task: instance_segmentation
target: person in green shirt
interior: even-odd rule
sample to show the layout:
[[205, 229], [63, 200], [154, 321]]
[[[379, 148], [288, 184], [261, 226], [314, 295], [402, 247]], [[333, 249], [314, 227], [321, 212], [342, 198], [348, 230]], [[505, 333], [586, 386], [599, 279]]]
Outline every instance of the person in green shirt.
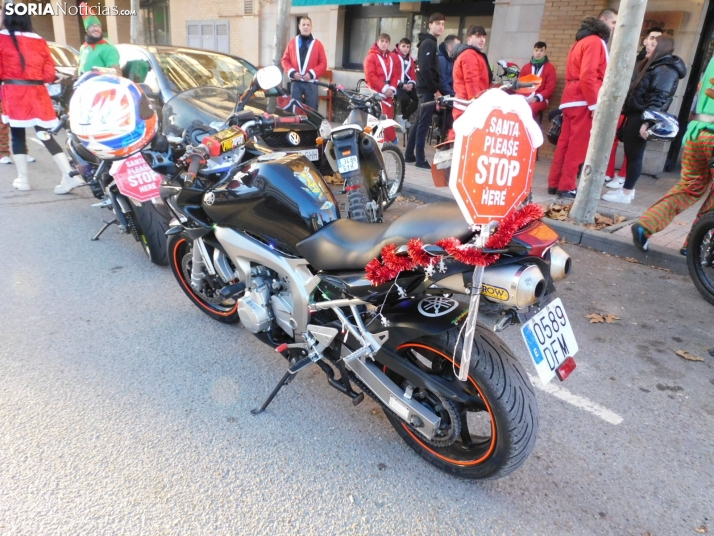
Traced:
[[[631, 228], [635, 245], [644, 252], [648, 250], [650, 236], [665, 229], [677, 215], [688, 208], [705, 195], [705, 199], [693, 223], [694, 226], [702, 215], [714, 209], [714, 186], [709, 161], [714, 154], [714, 57], [707, 67], [700, 85], [695, 113], [688, 125], [683, 140], [682, 168], [680, 181], [658, 201], [640, 216], [638, 220]], [[686, 255], [688, 237], [679, 253]]]
[[80, 48], [78, 72], [80, 76], [86, 72], [90, 71], [94, 68], [102, 68], [113, 69], [118, 76], [122, 75], [119, 65], [119, 53], [116, 47], [110, 43], [104, 38], [102, 26], [97, 16], [91, 14], [85, 2], [80, 5], [80, 13], [82, 13], [84, 27], [86, 31], [85, 42]]

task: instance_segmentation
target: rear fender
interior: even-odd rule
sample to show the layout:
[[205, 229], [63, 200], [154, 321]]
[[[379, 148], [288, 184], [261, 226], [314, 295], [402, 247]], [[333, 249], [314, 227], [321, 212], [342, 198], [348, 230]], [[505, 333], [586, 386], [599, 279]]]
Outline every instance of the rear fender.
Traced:
[[381, 315], [388, 321], [388, 326], [377, 320], [368, 325], [368, 330], [373, 333], [389, 332], [388, 344], [394, 348], [404, 343], [426, 335], [437, 335], [460, 325], [467, 315], [469, 304], [441, 296], [422, 295], [418, 297], [405, 299], [383, 310]]

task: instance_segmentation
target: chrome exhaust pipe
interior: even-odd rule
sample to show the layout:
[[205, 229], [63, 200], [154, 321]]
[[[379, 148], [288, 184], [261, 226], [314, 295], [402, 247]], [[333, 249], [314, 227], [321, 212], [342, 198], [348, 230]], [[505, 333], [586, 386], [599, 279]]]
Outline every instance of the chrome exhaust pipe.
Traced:
[[551, 266], [550, 270], [552, 281], [559, 281], [565, 279], [570, 273], [572, 266], [572, 262], [571, 257], [558, 245], [552, 247], [550, 252], [551, 256]]
[[482, 287], [482, 296], [492, 301], [520, 309], [538, 302], [544, 295], [546, 291], [546, 282], [541, 270], [535, 265], [508, 265], [485, 269]]

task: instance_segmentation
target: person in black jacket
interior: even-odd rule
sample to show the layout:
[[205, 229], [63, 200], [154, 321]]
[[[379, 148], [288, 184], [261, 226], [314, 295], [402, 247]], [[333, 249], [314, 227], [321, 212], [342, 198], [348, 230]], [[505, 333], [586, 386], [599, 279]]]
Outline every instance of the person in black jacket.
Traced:
[[440, 71], [437, 53], [437, 38], [444, 32], [445, 16], [439, 13], [435, 13], [429, 17], [429, 33], [419, 33], [417, 64], [417, 78], [416, 89], [419, 100], [419, 112], [416, 127], [411, 129], [407, 145], [405, 161], [409, 163], [415, 163], [418, 168], [431, 169], [425, 157], [425, 149], [426, 137], [435, 108], [432, 102], [441, 95], [439, 91], [440, 85]]
[[646, 110], [666, 112], [671, 104], [679, 82], [686, 74], [685, 64], [680, 58], [674, 55], [674, 39], [668, 36], [661, 35], [654, 41], [646, 44], [647, 49], [645, 59], [638, 63], [633, 74], [633, 82], [627, 95], [623, 109], [624, 123], [621, 129], [627, 163], [626, 178], [623, 188], [604, 194], [603, 200], [620, 203], [629, 204], [634, 197], [634, 188], [642, 170], [642, 163], [647, 141], [647, 125], [641, 120], [642, 113]]

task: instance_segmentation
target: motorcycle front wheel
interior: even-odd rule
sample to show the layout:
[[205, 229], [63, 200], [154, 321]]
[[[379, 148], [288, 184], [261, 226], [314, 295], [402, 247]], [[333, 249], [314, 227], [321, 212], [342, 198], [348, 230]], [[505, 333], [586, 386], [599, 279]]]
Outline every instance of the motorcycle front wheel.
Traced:
[[[506, 476], [523, 464], [533, 450], [538, 432], [538, 409], [535, 394], [522, 367], [510, 350], [498, 337], [485, 327], [478, 325], [475, 332], [468, 382], [461, 382], [456, 377], [463, 344], [457, 341], [459, 332], [458, 327], [438, 336], [428, 336], [400, 345], [397, 352], [426, 372], [449, 382], [452, 388], [460, 390], [465, 403], [450, 399], [438, 392], [414, 387], [412, 398], [424, 404], [441, 417], [441, 426], [437, 435], [428, 439], [390, 410], [385, 408], [386, 417], [404, 441], [424, 459], [442, 471], [458, 477], [472, 479], [496, 479]], [[407, 387], [407, 380], [385, 367], [384, 371], [397, 384]]]
[[714, 305], [714, 212], [709, 212], [700, 218], [690, 231], [687, 252], [687, 263], [690, 276], [695, 286], [705, 300]]
[[193, 250], [193, 241], [184, 233], [169, 236], [167, 244], [169, 263], [174, 276], [189, 299], [201, 310], [210, 317], [223, 323], [234, 324], [239, 322], [238, 303], [235, 299], [224, 300], [218, 293], [219, 289], [214, 288], [208, 281], [204, 280], [200, 290], [191, 286], [191, 274]]
[[385, 165], [385, 170], [387, 179], [385, 187], [386, 193], [386, 199], [382, 200], [383, 211], [392, 205], [397, 198], [402, 189], [405, 173], [405, 163], [403, 154], [399, 147], [393, 144], [385, 144], [382, 148], [382, 153]]
[[171, 216], [166, 206], [155, 204], [150, 201], [146, 201], [140, 206], [131, 205], [136, 216], [136, 222], [139, 228], [140, 242], [151, 262], [161, 266], [166, 266], [168, 263], [166, 231], [169, 229], [169, 224]]

